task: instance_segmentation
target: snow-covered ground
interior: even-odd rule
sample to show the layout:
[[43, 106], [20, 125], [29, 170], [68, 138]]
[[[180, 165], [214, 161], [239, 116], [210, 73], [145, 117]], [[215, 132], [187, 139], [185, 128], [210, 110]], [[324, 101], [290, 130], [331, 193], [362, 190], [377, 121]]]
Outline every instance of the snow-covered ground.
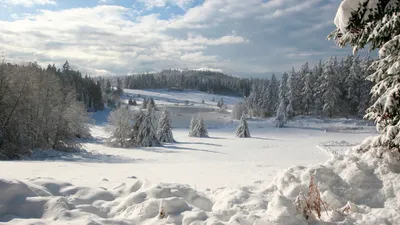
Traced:
[[[108, 135], [105, 129], [108, 110], [93, 115], [95, 123], [92, 127], [92, 139], [87, 139], [83, 145], [87, 151], [73, 154], [63, 154], [52, 151], [41, 151], [25, 161], [13, 162], [0, 162], [0, 191], [0, 223], [23, 224], [65, 224], [259, 224], [307, 224], [306, 220], [296, 214], [293, 201], [301, 189], [307, 191], [310, 171], [320, 185], [322, 195], [331, 207], [324, 221], [341, 221], [345, 224], [400, 224], [399, 212], [400, 196], [399, 168], [395, 166], [379, 166], [375, 159], [368, 164], [355, 157], [343, 157], [344, 151], [374, 133], [374, 128], [364, 121], [353, 119], [326, 120], [309, 117], [302, 117], [290, 122], [286, 128], [277, 129], [272, 120], [249, 119], [249, 125], [252, 138], [240, 139], [235, 137], [236, 121], [231, 121], [229, 115], [214, 111], [216, 103], [212, 99], [218, 100], [222, 97], [230, 107], [242, 99], [223, 96], [216, 96], [198, 92], [173, 92], [150, 90], [126, 90], [125, 98], [141, 96], [153, 97], [159, 107], [169, 107], [172, 113], [173, 131], [177, 143], [155, 148], [124, 149], [106, 147], [104, 142]], [[191, 116], [198, 114], [204, 118], [209, 128], [210, 138], [188, 138], [188, 127]], [[357, 210], [347, 216], [332, 210], [344, 206], [350, 200]], [[159, 219], [160, 206], [166, 214], [166, 218]], [[184, 100], [188, 100], [194, 105], [184, 106]], [[323, 166], [309, 166], [326, 162]], [[355, 223], [356, 219], [365, 223]], [[391, 178], [390, 182], [386, 181], [387, 176]]]

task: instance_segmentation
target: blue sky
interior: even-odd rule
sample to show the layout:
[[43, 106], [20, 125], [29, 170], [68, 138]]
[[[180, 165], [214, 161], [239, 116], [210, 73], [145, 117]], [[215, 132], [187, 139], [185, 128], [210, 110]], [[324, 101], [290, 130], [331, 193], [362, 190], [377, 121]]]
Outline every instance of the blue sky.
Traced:
[[334, 28], [333, 20], [340, 1], [334, 0], [133, 0], [0, 0], [0, 49], [8, 61], [17, 62], [36, 61], [43, 65], [54, 63], [60, 65], [67, 60], [75, 67], [91, 75], [121, 75], [151, 71], [156, 71], [166, 68], [194, 69], [205, 68], [220, 70], [230, 75], [258, 77], [291, 70], [293, 66], [297, 68], [308, 61], [311, 65], [335, 55], [340, 58], [351, 53], [351, 49], [338, 49], [332, 41], [327, 41], [326, 37]]

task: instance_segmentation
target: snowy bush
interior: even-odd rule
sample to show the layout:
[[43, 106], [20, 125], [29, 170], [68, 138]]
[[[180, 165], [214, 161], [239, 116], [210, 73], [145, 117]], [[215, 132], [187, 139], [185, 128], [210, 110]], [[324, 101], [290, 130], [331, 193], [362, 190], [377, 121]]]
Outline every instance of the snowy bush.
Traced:
[[250, 137], [250, 131], [249, 133], [248, 123], [247, 123], [245, 115], [243, 114], [241, 118], [240, 122], [236, 130], [236, 136], [240, 138], [245, 138]]
[[108, 143], [113, 146], [126, 147], [126, 143], [130, 140], [129, 139], [132, 135], [132, 122], [133, 116], [129, 109], [128, 109], [124, 107], [121, 107], [111, 112], [108, 119], [110, 124], [107, 128], [111, 135], [108, 140]]
[[169, 113], [166, 109], [163, 109], [162, 114], [161, 114], [157, 128], [157, 134], [156, 132], [157, 137], [160, 142], [169, 143], [175, 142], [172, 131], [171, 123], [171, 119]]
[[193, 137], [208, 137], [208, 133], [207, 128], [205, 124], [203, 119], [200, 117], [199, 117], [196, 122], [195, 126], [194, 126], [192, 131], [190, 132], [190, 136]]
[[248, 113], [247, 106], [243, 103], [239, 102], [241, 103], [237, 103], [233, 108], [231, 114], [231, 119], [236, 120], [240, 120], [242, 116], [243, 115], [247, 115]]

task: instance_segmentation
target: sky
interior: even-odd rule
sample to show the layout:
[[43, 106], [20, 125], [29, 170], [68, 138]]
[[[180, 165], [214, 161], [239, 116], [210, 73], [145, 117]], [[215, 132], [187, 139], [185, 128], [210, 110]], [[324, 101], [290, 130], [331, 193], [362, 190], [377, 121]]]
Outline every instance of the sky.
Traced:
[[333, 22], [337, 9], [341, 1], [337, 0], [0, 0], [0, 52], [7, 61], [16, 62], [27, 62], [36, 61], [41, 65], [55, 64], [60, 67], [67, 59], [72, 67], [92, 76], [105, 75], [124, 75], [133, 73], [152, 72], [168, 68], [187, 69], [207, 69], [221, 71], [230, 75], [246, 77], [259, 77], [291, 70], [292, 67], [298, 68], [307, 61], [312, 65], [335, 55], [340, 58], [352, 53], [350, 49], [341, 49], [335, 46], [335, 42], [326, 40], [327, 35], [335, 29]]

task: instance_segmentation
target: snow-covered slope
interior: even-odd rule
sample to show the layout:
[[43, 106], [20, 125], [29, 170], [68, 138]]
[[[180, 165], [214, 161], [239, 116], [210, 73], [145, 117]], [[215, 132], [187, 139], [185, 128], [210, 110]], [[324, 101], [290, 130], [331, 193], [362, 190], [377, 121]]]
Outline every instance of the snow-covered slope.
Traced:
[[[0, 223], [17, 224], [230, 224], [307, 224], [306, 220], [296, 213], [293, 201], [301, 189], [306, 192], [310, 171], [319, 183], [322, 195], [331, 207], [328, 216], [324, 216], [325, 221], [340, 221], [344, 224], [400, 224], [396, 213], [399, 209], [399, 167], [383, 164], [376, 159], [366, 161], [357, 157], [340, 156], [344, 150], [360, 142], [375, 130], [364, 121], [349, 119], [326, 120], [309, 117], [300, 117], [289, 123], [287, 128], [276, 129], [272, 120], [248, 119], [252, 139], [240, 139], [235, 137], [236, 121], [230, 121], [229, 115], [211, 110], [191, 110], [195, 108], [216, 108], [207, 104], [215, 96], [199, 92], [173, 93], [149, 90], [145, 91], [133, 90], [129, 94], [153, 97], [157, 104], [173, 108], [177, 102], [182, 110], [172, 110], [173, 133], [177, 143], [155, 148], [122, 149], [106, 147], [103, 142], [108, 136], [104, 129], [109, 111], [98, 112], [93, 115], [95, 123], [91, 129], [93, 138], [85, 141], [84, 146], [87, 151], [73, 154], [60, 153], [52, 151], [39, 151], [32, 158], [18, 162], [0, 162]], [[188, 127], [191, 116], [198, 114], [203, 117], [209, 129], [210, 138], [188, 138]], [[352, 201], [353, 211], [347, 216], [331, 210], [344, 206], [348, 201]], [[232, 105], [240, 99], [223, 96], [224, 101]], [[195, 106], [180, 105], [188, 98]], [[166, 213], [165, 219], [159, 218], [160, 207]], [[206, 105], [200, 104], [204, 98]]]

